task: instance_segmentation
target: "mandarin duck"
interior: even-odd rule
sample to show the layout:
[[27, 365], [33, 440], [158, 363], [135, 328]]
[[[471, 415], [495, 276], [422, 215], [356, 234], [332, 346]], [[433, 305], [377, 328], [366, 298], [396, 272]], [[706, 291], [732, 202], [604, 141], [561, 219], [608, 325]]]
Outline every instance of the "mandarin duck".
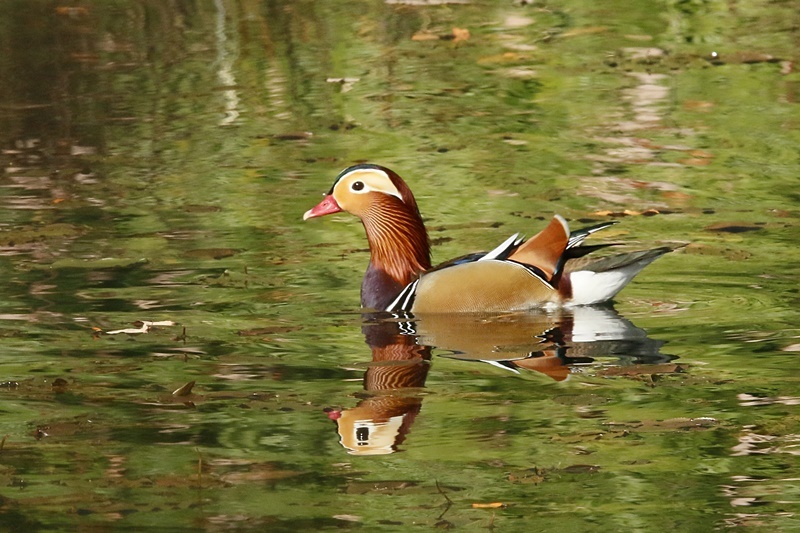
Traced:
[[344, 211], [359, 217], [365, 229], [370, 251], [370, 261], [362, 281], [361, 307], [388, 312], [413, 314], [475, 312], [489, 313], [598, 304], [609, 301], [647, 265], [674, 248], [667, 246], [597, 258], [584, 257], [589, 253], [611, 244], [583, 245], [586, 237], [617, 222], [606, 222], [571, 232], [565, 219], [557, 214], [544, 229], [527, 241], [515, 233], [491, 251], [464, 255], [432, 268], [428, 235], [415, 199], [410, 189], [400, 176], [388, 168], [373, 164], [358, 164], [342, 171], [322, 201], [304, 214], [304, 220]]

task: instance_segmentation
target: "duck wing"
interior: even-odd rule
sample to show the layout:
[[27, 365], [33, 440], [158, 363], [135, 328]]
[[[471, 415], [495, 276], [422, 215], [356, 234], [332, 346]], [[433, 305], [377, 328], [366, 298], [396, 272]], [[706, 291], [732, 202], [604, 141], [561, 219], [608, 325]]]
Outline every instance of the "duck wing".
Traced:
[[566, 221], [561, 215], [555, 215], [547, 227], [533, 237], [522, 243], [508, 256], [509, 260], [535, 267], [543, 273], [549, 282], [559, 270], [559, 263], [569, 244], [571, 235]]

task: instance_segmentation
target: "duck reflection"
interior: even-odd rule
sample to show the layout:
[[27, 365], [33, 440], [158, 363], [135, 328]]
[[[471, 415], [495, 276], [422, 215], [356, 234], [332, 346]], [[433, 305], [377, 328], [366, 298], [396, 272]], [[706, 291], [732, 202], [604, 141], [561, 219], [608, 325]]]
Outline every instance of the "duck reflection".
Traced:
[[673, 357], [659, 353], [664, 342], [649, 338], [645, 331], [621, 316], [611, 307], [578, 307], [556, 312], [539, 312], [517, 313], [498, 316], [480, 316], [472, 315], [454, 316], [432, 315], [419, 318], [414, 324], [419, 343], [450, 352], [441, 356], [462, 360], [483, 362], [518, 373], [522, 369], [540, 372], [557, 381], [565, 380], [578, 365], [593, 363], [599, 357], [618, 359], [620, 364], [659, 363], [669, 361]]
[[372, 360], [364, 374], [363, 385], [367, 395], [352, 409], [331, 409], [327, 415], [337, 423], [342, 445], [353, 455], [375, 455], [393, 453], [404, 440], [422, 404], [420, 390], [424, 385], [430, 367], [431, 347], [417, 342], [417, 337], [409, 332], [408, 323], [391, 319], [388, 315], [365, 315], [365, 322], [362, 328], [367, 343], [372, 351]]
[[542, 373], [557, 381], [565, 380], [578, 366], [593, 363], [599, 358], [614, 358], [617, 364], [656, 364], [670, 361], [674, 357], [660, 353], [663, 342], [649, 338], [645, 331], [621, 316], [611, 307], [582, 307], [558, 312], [541, 311], [498, 315], [453, 314], [396, 317], [386, 313], [365, 314], [362, 330], [373, 355], [363, 378], [364, 397], [355, 407], [347, 409], [330, 409], [327, 414], [337, 425], [342, 445], [353, 455], [373, 455], [393, 453], [406, 438], [422, 404], [421, 394], [431, 363], [431, 351], [434, 347], [441, 357], [489, 364], [512, 372], [531, 371]]

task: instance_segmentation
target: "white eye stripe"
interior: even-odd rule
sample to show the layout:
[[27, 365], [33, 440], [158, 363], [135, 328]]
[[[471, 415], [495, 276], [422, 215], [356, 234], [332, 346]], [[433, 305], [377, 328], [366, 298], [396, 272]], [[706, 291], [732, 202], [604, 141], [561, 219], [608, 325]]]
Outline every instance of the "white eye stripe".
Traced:
[[356, 169], [340, 178], [339, 183], [348, 182], [347, 188], [350, 193], [357, 194], [365, 194], [371, 192], [378, 192], [394, 196], [403, 201], [402, 195], [386, 173], [377, 169]]

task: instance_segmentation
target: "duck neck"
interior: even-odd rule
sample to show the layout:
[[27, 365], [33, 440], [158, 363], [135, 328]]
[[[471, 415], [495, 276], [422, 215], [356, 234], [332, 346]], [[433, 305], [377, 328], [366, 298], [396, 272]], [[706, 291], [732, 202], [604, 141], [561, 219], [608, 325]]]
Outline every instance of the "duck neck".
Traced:
[[405, 286], [431, 267], [430, 256], [430, 248], [427, 232], [419, 214], [408, 209], [402, 204], [394, 203], [391, 209], [385, 206], [362, 218], [370, 248], [370, 263], [363, 281], [361, 294], [362, 306], [375, 309], [384, 309], [391, 303]]

